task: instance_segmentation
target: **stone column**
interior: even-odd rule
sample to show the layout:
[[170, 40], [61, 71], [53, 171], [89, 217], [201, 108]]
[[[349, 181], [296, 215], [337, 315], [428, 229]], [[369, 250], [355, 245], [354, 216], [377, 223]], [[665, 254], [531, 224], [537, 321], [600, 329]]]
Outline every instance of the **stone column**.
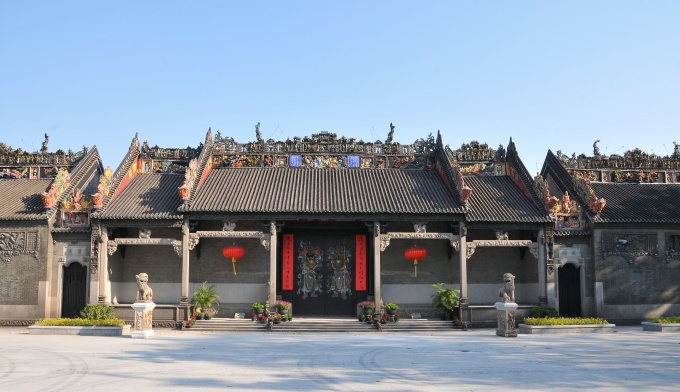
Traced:
[[101, 241], [99, 244], [99, 249], [98, 253], [99, 257], [99, 274], [98, 279], [99, 283], [98, 292], [99, 290], [98, 299], [98, 303], [103, 304], [110, 304], [110, 297], [107, 292], [108, 272], [108, 251], [107, 247], [108, 241], [108, 231], [107, 227], [102, 225], [101, 230]]
[[189, 305], [189, 265], [190, 261], [189, 240], [189, 236], [190, 232], [189, 227], [189, 220], [185, 219], [184, 223], [182, 226], [182, 267], [181, 290], [180, 305]]
[[375, 300], [374, 298], [376, 313], [380, 311], [382, 305], [381, 288], [381, 244], [380, 237], [381, 231], [379, 222], [374, 222], [373, 227], [373, 240], [374, 262], [374, 292]]
[[277, 278], [277, 232], [276, 221], [270, 221], [270, 241], [269, 245], [270, 255], [270, 280], [268, 297], [270, 301], [270, 306], [273, 306], [276, 302], [276, 292], [277, 288], [276, 284]]
[[468, 301], [467, 271], [467, 245], [466, 236], [467, 228], [462, 220], [459, 224], [459, 234], [460, 240], [459, 250], [460, 280], [460, 314], [459, 316], [461, 321], [471, 321], [471, 315], [469, 314]]
[[547, 263], [546, 256], [546, 245], [545, 230], [541, 228], [538, 233], [538, 266], [539, 300], [539, 304], [543, 305], [547, 305], [547, 282], [546, 267]]

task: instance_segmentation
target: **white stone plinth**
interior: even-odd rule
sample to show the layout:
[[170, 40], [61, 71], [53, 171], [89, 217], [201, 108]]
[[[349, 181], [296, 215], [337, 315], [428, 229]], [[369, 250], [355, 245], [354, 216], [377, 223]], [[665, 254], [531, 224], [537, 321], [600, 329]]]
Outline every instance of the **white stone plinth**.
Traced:
[[135, 313], [134, 316], [134, 325], [131, 337], [134, 338], [146, 338], [154, 335], [154, 332], [152, 328], [152, 318], [153, 310], [156, 305], [152, 302], [135, 302], [132, 306]]
[[514, 302], [496, 302], [494, 305], [498, 312], [498, 327], [495, 333], [499, 336], [508, 337], [516, 337], [518, 336], [517, 332], [515, 328], [515, 311], [519, 306]]

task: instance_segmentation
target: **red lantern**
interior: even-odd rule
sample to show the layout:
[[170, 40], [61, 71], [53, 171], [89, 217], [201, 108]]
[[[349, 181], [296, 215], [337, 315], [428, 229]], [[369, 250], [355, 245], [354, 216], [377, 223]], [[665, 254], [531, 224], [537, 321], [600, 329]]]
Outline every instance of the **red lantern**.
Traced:
[[414, 245], [406, 250], [404, 253], [405, 258], [409, 259], [414, 261], [414, 276], [417, 277], [417, 270], [418, 260], [421, 260], [425, 258], [427, 254], [427, 250], [425, 248], [416, 246]]
[[222, 251], [223, 255], [227, 258], [231, 258], [232, 262], [233, 270], [235, 276], [236, 274], [236, 269], [235, 267], [236, 259], [240, 258], [244, 256], [245, 252], [244, 248], [238, 245], [233, 244], [224, 247]]

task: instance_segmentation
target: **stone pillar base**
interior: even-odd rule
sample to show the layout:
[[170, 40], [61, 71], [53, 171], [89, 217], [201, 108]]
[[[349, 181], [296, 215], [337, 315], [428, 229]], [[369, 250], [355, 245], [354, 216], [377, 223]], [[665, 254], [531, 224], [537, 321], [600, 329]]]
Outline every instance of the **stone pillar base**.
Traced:
[[517, 337], [518, 334], [515, 328], [515, 311], [518, 307], [517, 303], [511, 302], [496, 302], [494, 305], [498, 312], [498, 327], [496, 331], [496, 335], [504, 337]]
[[151, 302], [137, 302], [132, 305], [132, 307], [135, 313], [133, 330], [131, 334], [131, 338], [146, 338], [154, 335], [154, 332], [152, 328], [152, 318], [153, 310], [155, 307], [155, 303]]

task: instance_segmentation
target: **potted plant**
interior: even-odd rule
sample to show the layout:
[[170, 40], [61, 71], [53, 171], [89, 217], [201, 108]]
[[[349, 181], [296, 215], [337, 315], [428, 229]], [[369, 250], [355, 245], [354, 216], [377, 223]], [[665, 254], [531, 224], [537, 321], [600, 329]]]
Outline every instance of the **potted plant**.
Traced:
[[275, 306], [277, 310], [278, 313], [282, 315], [286, 315], [290, 313], [291, 306], [292, 306], [291, 302], [283, 300], [280, 300], [276, 301]]
[[454, 312], [459, 306], [459, 298], [458, 296], [459, 290], [453, 289], [446, 289], [443, 282], [431, 285], [438, 291], [432, 295], [432, 303], [440, 313], [443, 320], [453, 320]]
[[265, 304], [258, 302], [254, 302], [252, 305], [253, 313], [255, 314], [255, 318], [258, 320], [262, 320], [264, 312], [265, 306]]
[[372, 314], [374, 309], [375, 309], [375, 305], [373, 301], [360, 301], [358, 305], [362, 310], [363, 314], [368, 315]]
[[[209, 309], [214, 303], [219, 305], [219, 298], [216, 286], [215, 285], [207, 286], [207, 282], [203, 282], [202, 286], [199, 290], [195, 291], [193, 295], [192, 302], [196, 307], [197, 312], [200, 310], [201, 313], [197, 313], [197, 318], [198, 319], [204, 318], [209, 320], [211, 317], [211, 313]], [[198, 317], [201, 314], [201, 318]]]
[[399, 307], [397, 304], [393, 303], [387, 303], [385, 306], [385, 310], [388, 315], [394, 315], [399, 308]]

